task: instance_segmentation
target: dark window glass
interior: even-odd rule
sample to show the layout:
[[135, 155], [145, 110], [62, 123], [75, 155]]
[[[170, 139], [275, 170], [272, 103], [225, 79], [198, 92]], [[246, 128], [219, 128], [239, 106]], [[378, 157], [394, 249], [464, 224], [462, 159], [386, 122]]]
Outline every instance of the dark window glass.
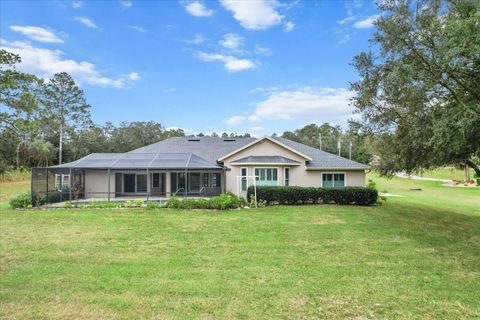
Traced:
[[147, 190], [147, 175], [145, 174], [141, 174], [136, 176], [137, 188], [136, 192], [146, 192]]
[[154, 188], [159, 188], [160, 186], [160, 174], [158, 173], [153, 173], [152, 178], [153, 178], [152, 181], [153, 179], [152, 186]]
[[220, 187], [221, 185], [221, 174], [219, 173], [213, 173], [212, 176], [212, 187]]

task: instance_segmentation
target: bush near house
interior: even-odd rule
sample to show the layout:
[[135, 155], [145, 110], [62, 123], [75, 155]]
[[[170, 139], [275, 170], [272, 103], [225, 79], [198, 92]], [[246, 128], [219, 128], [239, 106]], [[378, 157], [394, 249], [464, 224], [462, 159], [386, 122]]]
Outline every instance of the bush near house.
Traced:
[[9, 202], [10, 206], [15, 209], [20, 208], [26, 208], [32, 206], [31, 198], [29, 193], [20, 193], [22, 194], [18, 194], [15, 198], [12, 198]]
[[[290, 186], [256, 186], [258, 202], [262, 200], [269, 204], [305, 204], [328, 203], [342, 204], [371, 205], [377, 203], [378, 197], [378, 192], [375, 188], [363, 187], [322, 188]], [[247, 193], [247, 199], [249, 203], [254, 195], [254, 186], [249, 186]]]
[[245, 203], [244, 199], [233, 194], [233, 193], [228, 192], [222, 194], [218, 196], [207, 199], [187, 199], [181, 200], [174, 196], [169, 199], [163, 206], [167, 208], [182, 209], [216, 209], [221, 210], [234, 209], [242, 207]]

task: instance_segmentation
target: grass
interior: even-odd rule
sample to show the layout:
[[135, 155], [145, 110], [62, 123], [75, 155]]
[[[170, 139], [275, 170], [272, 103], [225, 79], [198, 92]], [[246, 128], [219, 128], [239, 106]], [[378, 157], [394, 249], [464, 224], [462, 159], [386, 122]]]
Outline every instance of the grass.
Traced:
[[[464, 170], [453, 168], [455, 167], [444, 167], [442, 168], [438, 168], [436, 169], [423, 172], [423, 177], [440, 179], [444, 179], [460, 181], [464, 181], [465, 179]], [[470, 178], [474, 180], [474, 170], [470, 168]], [[421, 174], [416, 174], [419, 175]]]
[[9, 200], [19, 194], [25, 192], [29, 192], [30, 186], [30, 180], [24, 180], [22, 181], [18, 181], [0, 182], [0, 209], [4, 209], [8, 208], [8, 200]]
[[19, 181], [30, 180], [30, 170], [28, 169], [15, 169], [13, 170], [9, 170], [0, 175], [0, 183], [7, 182]]
[[[60, 210], [26, 211], [2, 210], [0, 217], [0, 318], [17, 319], [55, 318], [110, 319], [151, 318], [169, 319], [198, 318], [296, 318], [361, 319], [384, 318], [419, 319], [471, 319], [480, 317], [480, 189], [452, 188], [442, 187], [437, 183], [399, 179], [389, 180], [373, 176], [379, 187], [405, 197], [391, 198], [383, 206], [367, 207], [325, 205], [313, 206], [273, 206], [268, 208], [219, 212], [162, 210]], [[412, 186], [422, 187], [422, 191], [409, 191]]]

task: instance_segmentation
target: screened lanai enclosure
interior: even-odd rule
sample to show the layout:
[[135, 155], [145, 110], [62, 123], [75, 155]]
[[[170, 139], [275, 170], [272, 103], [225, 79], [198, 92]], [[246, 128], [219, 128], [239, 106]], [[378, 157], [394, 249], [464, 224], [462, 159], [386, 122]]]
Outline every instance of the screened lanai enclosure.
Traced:
[[222, 166], [211, 163], [192, 153], [170, 153], [166, 154], [154, 153], [98, 153], [89, 155], [76, 161], [60, 165], [44, 168], [32, 168], [32, 200], [50, 203], [61, 202], [71, 200], [105, 200], [109, 201], [134, 199], [155, 200], [165, 199], [173, 195], [183, 197], [209, 197], [221, 194], [225, 188], [225, 172]]

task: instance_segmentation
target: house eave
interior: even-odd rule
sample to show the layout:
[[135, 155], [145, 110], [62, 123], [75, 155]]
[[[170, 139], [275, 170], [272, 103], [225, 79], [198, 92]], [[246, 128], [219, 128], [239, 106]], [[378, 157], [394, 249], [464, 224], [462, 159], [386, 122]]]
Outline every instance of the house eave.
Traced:
[[309, 171], [318, 171], [333, 170], [352, 171], [356, 171], [369, 170], [372, 168], [368, 167], [357, 168], [347, 167], [307, 167], [306, 170]]
[[300, 163], [275, 163], [253, 162], [248, 162], [244, 163], [230, 163], [230, 165], [235, 166], [250, 166], [254, 165], [265, 166], [298, 166], [302, 164]]

